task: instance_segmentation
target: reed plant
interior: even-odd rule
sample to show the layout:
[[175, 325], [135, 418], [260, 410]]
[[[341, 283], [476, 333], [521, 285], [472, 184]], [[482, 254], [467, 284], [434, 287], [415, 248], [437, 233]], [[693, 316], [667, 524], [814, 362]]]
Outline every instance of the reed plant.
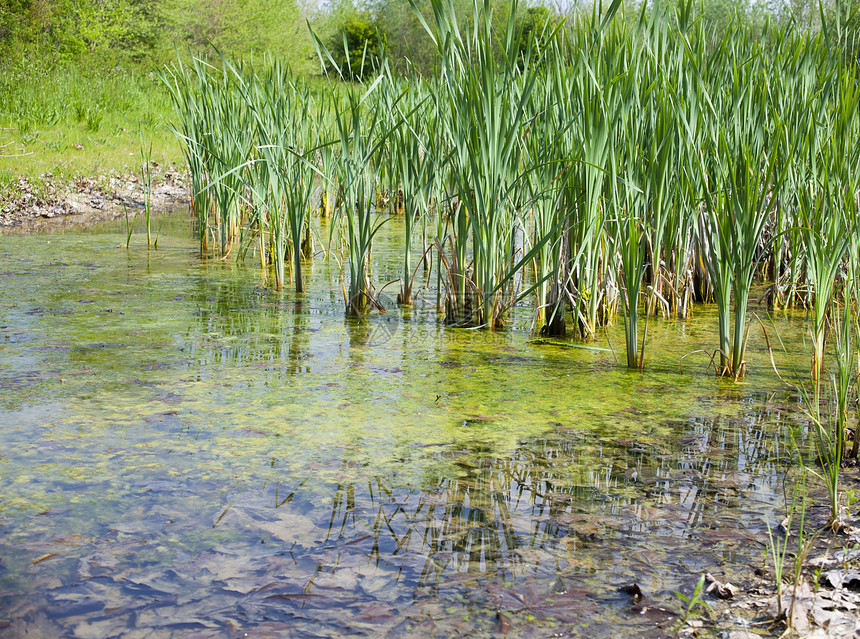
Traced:
[[[670, 315], [683, 319], [687, 317], [696, 294], [695, 277], [697, 260], [696, 215], [699, 177], [694, 169], [699, 160], [701, 149], [707, 148], [703, 140], [709, 115], [701, 87], [697, 81], [696, 68], [685, 61], [685, 53], [676, 41], [674, 52], [663, 54], [672, 71], [655, 95], [658, 111], [653, 120], [650, 155], [658, 160], [652, 164], [652, 172], [657, 171], [652, 181], [658, 184], [657, 207], [654, 216], [652, 241], [654, 258], [651, 280], [656, 289], [668, 303]], [[677, 6], [675, 18], [682, 30], [676, 37], [686, 47], [690, 46], [687, 29], [696, 28], [687, 25], [689, 6], [682, 3]], [[649, 312], [656, 312], [656, 293], [649, 302]], [[706, 301], [707, 291], [700, 291], [697, 301]], [[692, 50], [690, 55], [699, 58], [703, 55], [701, 51]]]
[[535, 313], [533, 322], [546, 337], [564, 335], [566, 326], [565, 319], [566, 300], [563, 294], [565, 279], [565, 265], [564, 218], [561, 205], [561, 187], [566, 169], [562, 134], [567, 124], [559, 117], [560, 113], [554, 104], [554, 94], [551, 82], [545, 82], [540, 93], [535, 92], [533, 110], [538, 114], [528, 126], [528, 132], [524, 139], [524, 188], [527, 196], [526, 217], [530, 215], [532, 232], [529, 243], [532, 267], [534, 275]]
[[416, 224], [425, 226], [429, 208], [434, 171], [434, 157], [430, 152], [427, 144], [426, 111], [424, 106], [426, 98], [421, 91], [414, 91], [401, 105], [397, 104], [392, 111], [400, 118], [389, 139], [391, 151], [390, 164], [393, 177], [394, 198], [401, 201], [404, 223], [403, 269], [401, 275], [401, 290], [398, 296], [398, 303], [410, 306], [413, 296], [412, 288], [415, 274], [413, 268], [412, 253]]
[[191, 211], [196, 220], [197, 230], [201, 253], [206, 254], [208, 245], [209, 216], [211, 205], [210, 193], [207, 187], [210, 182], [209, 167], [203, 140], [205, 133], [205, 124], [203, 118], [203, 97], [200, 87], [207, 72], [201, 61], [193, 57], [191, 65], [186, 65], [178, 55], [176, 61], [162, 71], [161, 78], [168, 90], [174, 105], [176, 121], [169, 126], [180, 142], [182, 150], [191, 179]]
[[147, 236], [147, 248], [152, 248], [151, 227], [151, 206], [152, 184], [151, 162], [152, 154], [152, 146], [151, 142], [147, 147], [141, 135], [141, 147], [140, 151], [141, 163], [141, 187], [143, 191], [143, 200], [144, 212]]
[[[435, 26], [423, 22], [441, 57], [441, 76], [439, 84], [448, 106], [444, 134], [450, 149], [450, 169], [459, 205], [456, 241], [460, 243], [457, 268], [448, 278], [455, 290], [449, 295], [457, 323], [501, 327], [511, 299], [501, 285], [512, 264], [509, 252], [516, 220], [512, 204], [520, 179], [522, 148], [520, 142], [527, 120], [526, 108], [537, 78], [537, 70], [519, 55], [522, 34], [516, 22], [516, 1], [512, 5], [503, 34], [496, 40], [493, 31], [493, 14], [489, 1], [474, 2], [470, 33], [461, 33], [451, 0], [431, 0]], [[472, 263], [468, 272], [462, 261], [465, 232], [471, 233]], [[469, 316], [465, 313], [467, 288], [472, 295]]]
[[[623, 161], [624, 172], [614, 177], [613, 204], [614, 216], [606, 220], [609, 243], [612, 253], [618, 256], [620, 271], [622, 310], [625, 335], [627, 368], [638, 369], [644, 366], [644, 350], [647, 333], [647, 315], [640, 350], [638, 324], [640, 295], [644, 276], [647, 269], [648, 239], [646, 233], [648, 211], [652, 202], [652, 184], [648, 178], [647, 160], [641, 152], [644, 142], [644, 127], [637, 117], [625, 120]], [[617, 167], [612, 173], [618, 173]]]
[[825, 92], [836, 91], [836, 111], [828, 108], [830, 100], [823, 97], [815, 100], [806, 130], [805, 159], [809, 177], [798, 191], [799, 209], [798, 217], [807, 265], [808, 281], [812, 290], [811, 313], [811, 332], [814, 346], [812, 373], [814, 379], [820, 378], [823, 372], [826, 332], [838, 275], [851, 241], [857, 221], [847, 215], [853, 207], [844, 198], [845, 187], [856, 168], [856, 151], [850, 148], [850, 140], [855, 139], [852, 129], [856, 120], [858, 92], [856, 88], [844, 82], [844, 74], [836, 74], [825, 82]]
[[[851, 438], [853, 442], [850, 453], [850, 458], [857, 459], [860, 452], [860, 351], [860, 317], [860, 307], [858, 307], [857, 288], [855, 283], [853, 299], [849, 302], [853, 305], [853, 310], [852, 321], [850, 329], [853, 334], [853, 361], [854, 365], [853, 376], [853, 389], [854, 393], [853, 404], [856, 412], [855, 417], [855, 426]], [[856, 278], [857, 271], [855, 268], [854, 273]]]
[[[775, 195], [785, 178], [793, 146], [790, 140], [790, 133], [779, 120], [770, 120], [771, 115], [763, 111], [764, 85], [747, 77], [751, 72], [740, 67], [738, 62], [731, 72], [734, 119], [731, 126], [710, 128], [710, 158], [700, 160], [702, 194], [705, 206], [698, 223], [698, 235], [706, 269], [713, 289], [719, 316], [719, 373], [736, 379], [744, 375], [746, 364], [744, 359], [748, 330], [746, 312], [751, 285], [762, 251], [764, 231], [775, 202]], [[777, 162], [777, 156], [771, 149], [771, 143], [785, 144], [787, 157], [778, 158], [786, 162]]]
[[[846, 281], [847, 295], [843, 294], [843, 303], [850, 307], [848, 315], [850, 325], [846, 328], [851, 332], [849, 348], [849, 366], [853, 361], [853, 389], [854, 393], [853, 402], [856, 413], [855, 417], [856, 423], [853, 433], [853, 442], [850, 453], [851, 458], [857, 459], [860, 452], [860, 238], [856, 232], [852, 236], [848, 254]], [[855, 195], [858, 181], [854, 178], [847, 182], [844, 192], [847, 196], [847, 205], [848, 215], [853, 219], [858, 220], [858, 202]]]
[[[573, 120], [570, 152], [574, 154], [563, 192], [565, 213], [568, 220], [568, 253], [571, 257], [567, 285], [570, 293], [572, 308], [581, 336], [595, 338], [597, 327], [605, 322], [601, 310], [605, 304], [607, 273], [604, 238], [604, 199], [612, 141], [613, 121], [608, 109], [606, 96], [614, 89], [610, 83], [599, 81], [603, 76], [593, 69], [586, 53], [582, 53], [575, 64], [586, 67], [583, 73], [573, 73], [574, 67], [566, 67], [568, 74], [558, 86], [561, 95], [556, 96], [564, 111], [564, 117]], [[568, 40], [568, 48], [573, 49], [577, 44]]]
[[851, 237], [841, 210], [837, 207], [828, 206], [834, 200], [828, 174], [823, 174], [819, 177], [823, 184], [812, 183], [799, 193], [801, 232], [806, 255], [808, 281], [813, 290], [810, 328], [813, 344], [813, 354], [811, 372], [813, 379], [821, 379], [824, 366], [826, 332], [831, 319], [830, 315], [838, 271], [847, 252]]
[[336, 214], [338, 219], [346, 229], [348, 246], [349, 286], [344, 288], [346, 309], [348, 314], [360, 314], [372, 306], [378, 306], [369, 277], [370, 253], [373, 238], [386, 220], [377, 214], [375, 206], [376, 178], [373, 171], [372, 160], [379, 147], [385, 140], [386, 132], [379, 133], [377, 129], [381, 127], [378, 110], [367, 115], [367, 98], [384, 79], [381, 75], [365, 92], [348, 91], [335, 115], [335, 123], [337, 128], [339, 153], [337, 159], [336, 171], [341, 205]]
[[[841, 525], [841, 500], [840, 481], [845, 442], [844, 429], [839, 426], [838, 416], [821, 412], [822, 386], [818, 380], [812, 380], [812, 389], [800, 388], [804, 411], [809, 420], [817, 462], [820, 466], [820, 471], [809, 471], [822, 481], [828, 494], [829, 522], [835, 532]], [[838, 396], [840, 380], [837, 376], [833, 381], [835, 391]]]
[[307, 88], [295, 81], [288, 67], [276, 58], [268, 74], [268, 83], [255, 85], [259, 94], [245, 94], [256, 121], [256, 147], [262, 170], [258, 173], [264, 184], [265, 206], [260, 210], [262, 215], [259, 226], [261, 236], [268, 234], [275, 268], [277, 289], [283, 288], [285, 263], [291, 262], [296, 293], [304, 292], [304, 281], [302, 275], [302, 245], [310, 211], [315, 179], [319, 170], [314, 160], [316, 127], [311, 96]]
[[[759, 34], [737, 21], [716, 41], [697, 18], [693, 0], [625, 16], [617, 0], [604, 10], [577, 14], [531, 43], [516, 22], [516, 2], [503, 20], [495, 19], [490, 2], [475, 0], [465, 23], [450, 0], [431, 0], [426, 15], [412, 7], [435, 46], [438, 64], [430, 76], [392, 74], [382, 53], [362, 83], [349, 84], [333, 79], [310, 86], [274, 57], [252, 65], [222, 58], [220, 67], [197, 56], [175, 62], [161, 74], [177, 110], [173, 130], [182, 143], [193, 184], [192, 207], [197, 218], [202, 252], [242, 258], [253, 248], [263, 269], [273, 268], [278, 289], [292, 274], [297, 292], [303, 290], [312, 214], [318, 212], [328, 226], [329, 248], [342, 241], [345, 308], [352, 315], [378, 305], [369, 270], [373, 238], [385, 220], [388, 204], [404, 216], [399, 301], [414, 303], [415, 247], [420, 229], [423, 266], [436, 265], [437, 306], [449, 326], [501, 328], [515, 302], [531, 295], [535, 323], [544, 333], [594, 339], [620, 314], [625, 327], [628, 367], [642, 367], [645, 338], [641, 315], [687, 318], [695, 301], [717, 303], [719, 374], [738, 379], [746, 373], [747, 309], [755, 277], [771, 279], [773, 307], [807, 305], [814, 346], [813, 375], [823, 378], [830, 326], [835, 328], [834, 307], [854, 318], [857, 239], [858, 101], [855, 67], [832, 51], [830, 34], [809, 35], [786, 23]], [[333, 57], [317, 37], [317, 51], [327, 70], [337, 69]]]
[[211, 191], [215, 212], [213, 233], [222, 257], [227, 257], [240, 240], [242, 208], [246, 187], [245, 174], [238, 169], [250, 161], [254, 139], [254, 120], [244, 97], [240, 92], [237, 77], [241, 77], [242, 69], [232, 74], [228, 68], [223, 68], [221, 72], [212, 76], [202, 87], [204, 94], [208, 94], [208, 98], [204, 98], [204, 129], [203, 144], [205, 148], [205, 156], [210, 164], [209, 172], [213, 179], [207, 187]]
[[[833, 393], [836, 399], [836, 429], [841, 439], [840, 448], [849, 440], [850, 431], [848, 430], [851, 389], [857, 384], [857, 351], [855, 330], [856, 324], [856, 310], [852, 305], [852, 297], [850, 293], [844, 292], [842, 298], [841, 308], [836, 308], [832, 315], [835, 357], [836, 367], [832, 374], [832, 381]], [[849, 286], [857, 286], [853, 282]], [[840, 463], [842, 457], [840, 449]]]

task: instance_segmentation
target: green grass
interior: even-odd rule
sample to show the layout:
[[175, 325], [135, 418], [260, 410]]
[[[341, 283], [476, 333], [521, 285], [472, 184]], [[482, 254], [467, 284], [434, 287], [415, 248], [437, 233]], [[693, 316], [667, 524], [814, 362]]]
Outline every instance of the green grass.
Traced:
[[61, 179], [71, 179], [77, 176], [135, 172], [139, 164], [141, 137], [152, 144], [152, 160], [164, 163], [181, 163], [182, 153], [176, 138], [167, 131], [166, 124], [173, 111], [168, 94], [154, 74], [146, 71], [119, 68], [103, 69], [82, 69], [70, 67], [44, 67], [34, 64], [28, 66], [0, 67], [0, 189], [7, 190], [20, 176], [37, 180], [42, 174], [49, 173]]

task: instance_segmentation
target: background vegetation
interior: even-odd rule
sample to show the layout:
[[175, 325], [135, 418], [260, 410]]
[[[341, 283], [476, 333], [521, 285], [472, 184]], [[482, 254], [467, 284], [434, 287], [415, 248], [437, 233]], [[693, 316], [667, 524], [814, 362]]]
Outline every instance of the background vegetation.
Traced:
[[[164, 125], [170, 117], [170, 101], [155, 72], [180, 53], [205, 51], [211, 45], [231, 55], [258, 60], [264, 51], [275, 53], [299, 75], [319, 74], [321, 68], [307, 26], [310, 22], [348, 79], [358, 79], [373, 67], [383, 48], [394, 71], [402, 74], [411, 66], [426, 75], [432, 73], [439, 56], [408, 0], [336, 0], [332, 3], [313, 3], [309, 0], [0, 0], [0, 188], [23, 176], [36, 177], [46, 172], [68, 177], [95, 172], [123, 170], [137, 158], [142, 137], [153, 143], [153, 159], [165, 162], [181, 162], [181, 151]], [[702, 19], [716, 46], [731, 21], [737, 19], [763, 31], [767, 22], [794, 22], [815, 32], [839, 10], [848, 15], [860, 0], [825, 0], [823, 7], [798, 0], [703, 0]], [[566, 16], [592, 7], [558, 1], [554, 3], [521, 5], [520, 20], [526, 30], [537, 34]], [[841, 37], [840, 47], [849, 55], [856, 58], [856, 19]], [[452, 1], [467, 23], [472, 9], [470, 0]], [[507, 18], [507, 3], [498, 1], [493, 20], [503, 25]], [[632, 15], [641, 9], [641, 0], [625, 3], [625, 12]], [[426, 16], [430, 0], [413, 0]]]
[[[401, 66], [407, 59], [420, 68], [433, 65], [435, 50], [410, 5], [410, 0], [336, 0], [332, 2], [314, 2], [310, 0], [0, 0], [0, 58], [5, 66], [37, 61], [54, 63], [75, 62], [89, 66], [121, 63], [160, 64], [172, 58], [174, 47], [200, 49], [213, 45], [232, 54], [241, 55], [273, 51], [285, 57], [296, 71], [315, 72], [313, 49], [306, 25], [309, 20], [323, 37], [342, 45], [344, 32], [350, 52], [360, 51], [367, 40], [378, 51], [377, 36], [387, 44], [389, 57]], [[838, 10], [849, 14], [858, 0], [823, 0], [823, 5], [805, 0], [701, 0], [700, 10], [707, 28], [718, 38], [734, 18], [763, 27], [766, 21], [795, 22], [803, 28], [815, 31]], [[524, 3], [520, 9], [523, 19], [541, 26], [545, 21], [592, 8], [591, 3], [556, 1]], [[632, 0], [624, 5], [630, 14], [654, 3]], [[507, 2], [497, 2], [495, 19], [501, 24], [505, 23]], [[454, 7], [466, 17], [472, 4], [465, 0], [455, 0]], [[429, 0], [415, 0], [416, 7], [426, 12], [429, 8]]]

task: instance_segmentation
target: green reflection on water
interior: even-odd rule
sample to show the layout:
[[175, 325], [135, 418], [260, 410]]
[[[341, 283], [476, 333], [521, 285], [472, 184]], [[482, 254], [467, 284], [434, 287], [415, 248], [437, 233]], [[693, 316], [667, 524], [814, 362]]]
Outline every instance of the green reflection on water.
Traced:
[[[0, 507], [0, 595], [6, 614], [68, 634], [114, 636], [133, 629], [164, 628], [164, 632], [233, 627], [333, 634], [493, 633], [496, 609], [506, 611], [519, 634], [536, 619], [538, 636], [576, 616], [583, 635], [626, 624], [632, 637], [641, 634], [615, 587], [635, 580], [657, 601], [716, 567], [737, 577], [762, 562], [765, 518], [775, 519], [782, 504], [784, 441], [780, 425], [792, 415], [758, 333], [749, 346], [749, 381], [736, 385], [713, 378], [705, 354], [683, 356], [716, 343], [714, 312], [701, 308], [687, 324], [650, 320], [647, 372], [630, 372], [618, 366], [610, 347], [624, 344], [617, 328], [594, 351], [564, 340], [555, 345], [534, 343], [526, 333], [531, 311], [524, 307], [505, 333], [440, 328], [431, 302], [358, 320], [344, 320], [338, 273], [322, 260], [307, 270], [309, 294], [275, 293], [261, 284], [258, 272], [227, 262], [201, 262], [181, 232], [161, 236], [157, 252], [119, 248], [125, 237], [109, 234], [0, 238], [3, 308], [0, 320], [0, 485], [3, 497]], [[374, 278], [385, 282], [396, 274], [398, 229], [392, 224], [374, 247]], [[802, 327], [789, 317], [777, 321], [790, 348], [798, 348]]]

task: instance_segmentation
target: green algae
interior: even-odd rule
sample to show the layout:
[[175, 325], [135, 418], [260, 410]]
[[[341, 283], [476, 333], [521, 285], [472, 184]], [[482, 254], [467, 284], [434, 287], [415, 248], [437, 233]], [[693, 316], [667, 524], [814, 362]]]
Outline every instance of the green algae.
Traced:
[[[701, 349], [714, 348], [717, 327], [712, 309], [701, 308], [685, 323], [650, 320], [645, 372], [631, 372], [618, 365], [611, 349], [623, 343], [617, 326], [589, 348], [573, 341], [540, 342], [527, 335], [530, 310], [515, 314], [510, 330], [493, 332], [441, 328], [430, 302], [402, 313], [395, 306], [362, 320], [344, 319], [337, 271], [324, 261], [307, 270], [307, 294], [276, 293], [261, 283], [258, 271], [226, 262], [200, 261], [182, 232], [161, 235], [158, 251], [124, 250], [121, 234], [99, 233], [2, 239], [0, 252], [6, 268], [0, 291], [7, 303], [0, 318], [0, 419], [0, 528], [0, 599], [7, 614], [34, 622], [44, 613], [61, 634], [110, 636], [156, 628], [169, 636], [224, 627], [301, 634], [493, 634], [501, 610], [517, 635], [539, 637], [575, 623], [574, 635], [604, 632], [642, 637], [646, 628], [627, 611], [630, 601], [616, 587], [635, 581], [653, 598], [670, 606], [672, 590], [689, 589], [701, 572], [718, 568], [737, 581], [762, 562], [767, 522], [781, 519], [788, 458], [785, 423], [795, 417], [787, 390], [773, 372], [763, 335], [752, 332], [747, 380], [740, 385], [715, 378]], [[390, 248], [401, 234], [393, 227], [379, 236], [374, 252], [373, 276], [385, 282], [399, 268]], [[793, 316], [773, 320], [791, 348], [802, 343], [803, 325]], [[152, 601], [170, 595], [175, 602], [152, 608]]]

